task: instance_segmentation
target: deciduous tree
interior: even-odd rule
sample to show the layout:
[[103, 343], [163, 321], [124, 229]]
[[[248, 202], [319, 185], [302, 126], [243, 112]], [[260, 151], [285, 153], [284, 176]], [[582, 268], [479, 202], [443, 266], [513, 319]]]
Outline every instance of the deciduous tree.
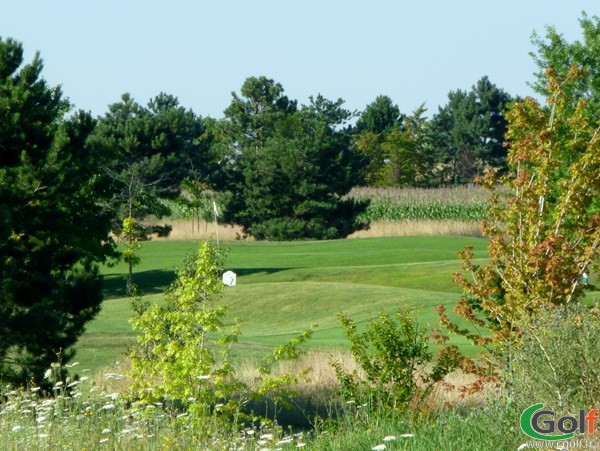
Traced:
[[572, 100], [571, 107], [575, 109], [577, 100], [586, 99], [591, 113], [596, 117], [600, 117], [600, 47], [599, 43], [600, 29], [600, 19], [597, 15], [590, 17], [585, 12], [579, 20], [583, 39], [570, 42], [553, 27], [547, 27], [545, 35], [534, 33], [532, 41], [536, 48], [531, 54], [538, 67], [536, 74], [536, 80], [533, 84], [534, 90], [543, 95], [549, 95], [545, 73], [546, 69], [551, 68], [557, 73], [559, 77], [566, 78], [573, 65], [577, 65], [585, 70], [585, 73], [567, 87], [562, 88], [571, 90], [568, 96]]
[[[465, 298], [458, 304], [457, 311], [478, 326], [489, 326], [494, 332], [493, 341], [502, 349], [520, 336], [519, 324], [534, 316], [542, 306], [571, 304], [580, 301], [587, 287], [582, 282], [583, 275], [590, 272], [598, 256], [600, 245], [600, 214], [594, 203], [600, 194], [600, 129], [597, 121], [589, 116], [587, 99], [573, 100], [574, 88], [586, 71], [574, 65], [564, 78], [552, 69], [547, 70], [548, 108], [531, 98], [515, 103], [507, 114], [508, 126], [507, 138], [509, 145], [508, 158], [509, 174], [499, 179], [492, 172], [483, 179], [484, 185], [492, 189], [491, 206], [482, 231], [490, 238], [489, 248], [490, 262], [484, 265], [475, 263], [468, 248], [461, 254], [467, 276], [460, 273], [455, 278], [465, 291]], [[468, 337], [480, 344], [490, 340], [475, 333], [452, 325], [451, 329]], [[497, 182], [501, 182], [505, 190], [497, 191]], [[443, 314], [444, 322], [449, 325], [448, 318]], [[483, 318], [477, 318], [478, 312], [483, 314]]]

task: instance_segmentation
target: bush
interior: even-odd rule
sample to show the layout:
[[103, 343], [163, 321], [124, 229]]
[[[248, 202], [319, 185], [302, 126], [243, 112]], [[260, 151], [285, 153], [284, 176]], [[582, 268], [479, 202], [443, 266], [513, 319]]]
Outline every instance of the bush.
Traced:
[[394, 411], [408, 407], [412, 400], [419, 404], [434, 386], [459, 365], [460, 356], [455, 346], [443, 347], [434, 363], [425, 329], [420, 329], [408, 310], [401, 310], [396, 313], [395, 318], [383, 312], [369, 323], [365, 332], [359, 334], [355, 323], [345, 315], [338, 315], [344, 330], [350, 341], [352, 354], [364, 376], [357, 371], [349, 372], [338, 362], [332, 363], [341, 386], [342, 396], [346, 401], [367, 401], [368, 409], [380, 411]]

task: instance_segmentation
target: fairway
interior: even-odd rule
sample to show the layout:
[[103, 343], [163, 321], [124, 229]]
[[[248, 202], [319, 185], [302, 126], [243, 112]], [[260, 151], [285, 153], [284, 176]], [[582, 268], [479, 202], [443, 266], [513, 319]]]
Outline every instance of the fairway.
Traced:
[[[340, 312], [347, 313], [361, 325], [382, 311], [393, 312], [403, 305], [413, 307], [422, 326], [435, 326], [437, 322], [435, 307], [444, 302], [450, 309], [461, 293], [452, 280], [454, 272], [461, 269], [456, 253], [466, 245], [473, 245], [476, 259], [485, 258], [487, 241], [479, 238], [451, 237], [395, 237], [351, 240], [286, 242], [233, 241], [221, 243], [221, 247], [230, 249], [225, 268], [238, 273], [237, 286], [225, 288], [223, 301], [228, 305], [230, 319], [239, 318], [242, 327], [238, 355], [254, 357], [316, 323], [318, 328], [308, 347], [324, 349], [345, 348], [346, 342], [336, 317]], [[106, 300], [98, 317], [88, 325], [86, 332], [78, 342], [76, 359], [83, 367], [95, 371], [119, 360], [134, 336], [128, 322], [131, 312], [128, 298], [124, 297], [126, 265], [103, 268]], [[174, 268], [182, 264], [184, 257], [197, 249], [198, 241], [165, 241], [146, 241], [140, 250], [141, 264], [135, 268], [134, 281], [153, 302], [160, 302], [161, 294], [174, 278]], [[463, 347], [465, 342], [455, 341]]]

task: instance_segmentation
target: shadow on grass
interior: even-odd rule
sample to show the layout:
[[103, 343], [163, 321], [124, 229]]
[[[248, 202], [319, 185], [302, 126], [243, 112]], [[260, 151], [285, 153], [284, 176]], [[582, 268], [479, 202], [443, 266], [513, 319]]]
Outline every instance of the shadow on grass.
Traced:
[[276, 268], [233, 268], [232, 271], [236, 273], [238, 277], [242, 277], [257, 274], [269, 275], [283, 271], [295, 269], [300, 269], [296, 267], [278, 267]]
[[[175, 270], [150, 270], [148, 271], [134, 272], [133, 277], [133, 282], [143, 294], [154, 294], [163, 293], [175, 279]], [[126, 279], [126, 274], [120, 273], [104, 274], [103, 289], [103, 294], [105, 299], [125, 297]], [[231, 269], [236, 273], [238, 277], [242, 277], [260, 273], [267, 275], [296, 268], [235, 268]]]
[[[133, 272], [133, 282], [143, 294], [157, 294], [165, 291], [175, 278], [175, 272], [167, 270], [148, 270], [150, 271]], [[104, 275], [103, 290], [103, 294], [105, 299], [125, 296], [126, 280], [126, 274], [108, 274]]]

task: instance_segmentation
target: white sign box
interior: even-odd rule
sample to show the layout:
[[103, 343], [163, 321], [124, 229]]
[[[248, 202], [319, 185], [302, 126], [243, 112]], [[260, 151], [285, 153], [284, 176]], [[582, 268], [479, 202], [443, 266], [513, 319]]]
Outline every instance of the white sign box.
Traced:
[[237, 274], [232, 271], [228, 271], [223, 274], [223, 284], [231, 287], [236, 285]]

